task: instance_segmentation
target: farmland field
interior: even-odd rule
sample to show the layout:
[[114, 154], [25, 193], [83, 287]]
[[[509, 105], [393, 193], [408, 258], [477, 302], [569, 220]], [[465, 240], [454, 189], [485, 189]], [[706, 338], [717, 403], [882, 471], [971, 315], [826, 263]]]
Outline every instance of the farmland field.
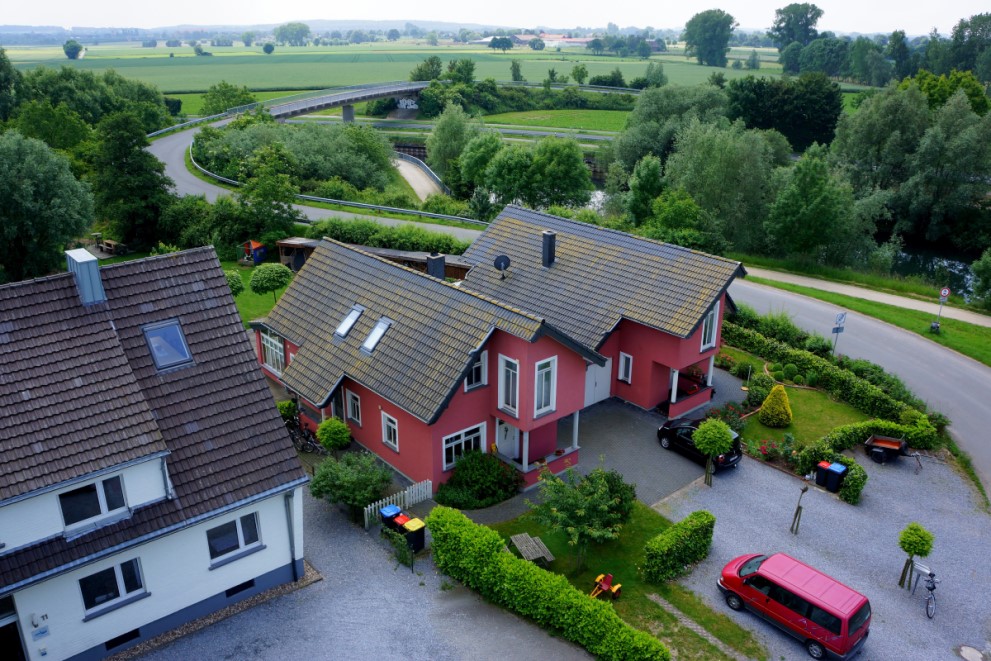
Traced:
[[[143, 48], [137, 43], [88, 45], [85, 59], [73, 61], [66, 59], [60, 47], [8, 47], [7, 55], [18, 69], [68, 66], [96, 72], [113, 69], [124, 76], [153, 84], [165, 93], [200, 92], [222, 80], [256, 90], [308, 89], [407, 79], [410, 69], [433, 54], [445, 61], [469, 56], [476, 64], [475, 78], [510, 79], [510, 60], [521, 60], [523, 77], [534, 82], [542, 81], [551, 67], [560, 75], [570, 75], [572, 67], [579, 62], [584, 63], [590, 75], [607, 74], [618, 66], [627, 80], [644, 74], [648, 61], [632, 58], [620, 59], [614, 56], [596, 56], [582, 49], [538, 52], [528, 49], [514, 49], [504, 53], [478, 46], [430, 46], [399, 42], [330, 47], [277, 48], [273, 54], [265, 55], [256, 47], [205, 47], [214, 54], [209, 57], [196, 57], [188, 46], [177, 48]], [[702, 67], [678, 54], [658, 54], [650, 60], [662, 63], [671, 84], [693, 85], [705, 82], [714, 71], [721, 71], [729, 80], [751, 73], [742, 69]], [[777, 75], [780, 70], [775, 63], [764, 62], [759, 75]], [[737, 55], [745, 58], [750, 52], [746, 50]]]

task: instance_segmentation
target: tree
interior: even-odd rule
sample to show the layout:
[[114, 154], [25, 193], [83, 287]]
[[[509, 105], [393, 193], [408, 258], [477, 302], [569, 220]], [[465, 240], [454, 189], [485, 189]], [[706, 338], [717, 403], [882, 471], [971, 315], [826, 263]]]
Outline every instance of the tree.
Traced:
[[910, 579], [910, 574], [914, 561], [914, 556], [926, 557], [930, 554], [934, 541], [934, 535], [916, 522], [911, 522], [901, 532], [899, 536], [899, 545], [909, 556], [904, 564], [899, 583], [899, 587], [905, 587], [906, 579]]
[[692, 440], [698, 450], [707, 457], [705, 482], [708, 486], [712, 487], [713, 458], [719, 455], [726, 453], [732, 448], [733, 440], [733, 434], [728, 424], [716, 418], [708, 418], [699, 424], [698, 428], [692, 433]]
[[260, 147], [242, 168], [240, 177], [244, 183], [236, 192], [237, 201], [241, 209], [242, 223], [237, 236], [238, 243], [250, 238], [260, 238], [263, 243], [270, 243], [290, 235], [295, 223], [301, 219], [301, 214], [292, 206], [299, 191], [292, 177], [297, 165], [291, 153], [280, 142]]
[[973, 296], [988, 309], [991, 309], [991, 248], [986, 248], [980, 258], [971, 264], [971, 271], [974, 276], [974, 281], [972, 287]]
[[397, 41], [401, 36], [401, 32], [397, 29], [394, 28], [387, 31], [387, 41]]
[[454, 83], [459, 83], [468, 86], [474, 84], [475, 61], [469, 58], [461, 58], [456, 60], [452, 60], [448, 63], [447, 72], [443, 77], [450, 80]]
[[541, 51], [545, 49], [545, 42], [538, 37], [530, 40], [529, 45], [530, 48], [535, 51]]
[[779, 62], [781, 65], [784, 73], [791, 74], [798, 74], [800, 71], [801, 54], [805, 48], [798, 42], [792, 42], [781, 51], [779, 55]]
[[522, 65], [521, 61], [515, 59], [511, 61], [510, 71], [511, 69], [511, 80], [514, 82], [523, 82], [525, 79], [522, 74]]
[[493, 37], [489, 43], [489, 48], [500, 50], [504, 53], [514, 47], [512, 39], [508, 37]]
[[426, 142], [427, 154], [427, 161], [431, 168], [443, 176], [451, 161], [459, 156], [465, 147], [478, 132], [478, 126], [464, 111], [459, 104], [449, 103], [435, 124]]
[[533, 156], [531, 151], [519, 145], [512, 145], [506, 147], [498, 152], [486, 169], [484, 177], [484, 186], [493, 193], [500, 204], [518, 203], [533, 199], [535, 195], [528, 174], [532, 165]]
[[629, 192], [624, 200], [627, 213], [631, 216], [634, 225], [640, 225], [651, 216], [653, 200], [662, 193], [662, 175], [660, 158], [649, 153], [637, 163], [629, 180]]
[[273, 34], [277, 42], [291, 46], [305, 46], [311, 33], [309, 26], [304, 23], [298, 22], [291, 22], [284, 25], [278, 26], [273, 30]]
[[275, 45], [270, 42], [264, 44], [262, 49], [265, 54], [269, 55], [273, 53], [275, 49]]
[[746, 64], [746, 67], [750, 70], [756, 70], [760, 69], [761, 62], [760, 57], [757, 51], [753, 50], [748, 57]]
[[626, 82], [618, 65], [613, 71], [607, 74], [592, 76], [589, 81], [589, 85], [596, 86], [619, 87], [626, 87]]
[[959, 21], [952, 32], [949, 48], [949, 58], [951, 67], [960, 71], [974, 70], [979, 58], [991, 48], [991, 13], [981, 13]]
[[410, 82], [427, 81], [436, 80], [442, 75], [443, 71], [442, 62], [438, 56], [430, 56], [415, 67], [411, 72], [409, 78]]
[[914, 65], [911, 51], [908, 45], [906, 34], [903, 30], [896, 30], [889, 36], [886, 51], [886, 55], [894, 62], [894, 77], [900, 80], [910, 76], [914, 74], [916, 68]]
[[649, 62], [644, 75], [648, 87], [662, 87], [668, 83], [668, 79], [663, 69], [663, 65], [659, 62]]
[[799, 71], [803, 73], [810, 72], [821, 72], [829, 76], [837, 76], [847, 67], [849, 51], [849, 41], [832, 38], [820, 38], [803, 47], [799, 55]]
[[90, 156], [91, 178], [97, 213], [110, 222], [115, 233], [124, 243], [149, 246], [157, 244], [157, 223], [163, 211], [171, 202], [172, 180], [164, 174], [164, 164], [145, 149], [149, 144], [143, 127], [137, 117], [129, 113], [114, 113], [103, 119], [97, 127], [97, 143]]
[[567, 468], [563, 478], [553, 475], [546, 468], [541, 471], [539, 479], [541, 502], [537, 504], [527, 501], [537, 521], [553, 530], [563, 532], [570, 546], [575, 548], [577, 568], [583, 568], [590, 543], [600, 543], [617, 539], [629, 510], [628, 489], [617, 489], [616, 480], [609, 477], [605, 470], [597, 468], [584, 477], [580, 477], [573, 468]]
[[25, 136], [40, 139], [54, 149], [69, 151], [91, 139], [94, 130], [75, 112], [63, 102], [54, 108], [48, 100], [28, 101], [20, 106], [15, 119], [11, 121], [11, 126]]
[[0, 281], [14, 281], [46, 275], [65, 263], [63, 251], [68, 242], [86, 230], [93, 220], [93, 203], [89, 188], [75, 179], [66, 158], [54, 152], [40, 140], [24, 137], [14, 129], [0, 135], [0, 239], [4, 248], [0, 253]]
[[391, 483], [392, 475], [390, 469], [378, 462], [374, 454], [367, 452], [347, 452], [339, 459], [328, 457], [318, 466], [310, 485], [311, 494], [317, 498], [322, 498], [333, 503], [342, 503], [348, 506], [355, 521], [364, 507], [382, 498]]
[[232, 296], [236, 298], [238, 296], [244, 291], [244, 284], [239, 271], [236, 269], [224, 270], [224, 272], [226, 281], [231, 291]]
[[571, 73], [571, 76], [578, 85], [583, 85], [588, 77], [588, 70], [585, 64], [580, 63], [573, 66]]
[[483, 186], [485, 182], [485, 171], [494, 158], [503, 149], [504, 144], [500, 135], [493, 131], [484, 131], [475, 136], [466, 144], [459, 157], [460, 172], [462, 179], [476, 186]]
[[336, 453], [349, 447], [351, 442], [351, 436], [350, 429], [344, 421], [336, 417], [330, 417], [320, 423], [316, 431], [316, 437], [320, 444], [327, 450]]
[[426, 39], [428, 45], [433, 46], [437, 46], [439, 42], [438, 35], [436, 31], [432, 31], [427, 34]]
[[20, 72], [14, 68], [4, 49], [0, 46], [0, 122], [8, 120], [13, 113], [19, 102], [18, 98], [17, 91], [22, 79]]
[[694, 15], [686, 24], [683, 36], [686, 45], [685, 52], [687, 57], [695, 56], [699, 64], [708, 66], [725, 67], [727, 62], [728, 43], [733, 31], [738, 25], [736, 21], [730, 14], [718, 9], [712, 9]]
[[758, 418], [761, 423], [769, 427], [776, 428], [784, 428], [791, 424], [793, 416], [788, 397], [783, 385], [777, 384], [771, 390], [767, 397], [764, 401], [758, 414]]
[[776, 10], [774, 23], [768, 32], [780, 52], [792, 43], [798, 43], [803, 46], [807, 45], [817, 38], [816, 24], [824, 12], [814, 4], [804, 3], [792, 3], [781, 9]]
[[245, 47], [250, 47], [254, 41], [257, 35], [254, 31], [246, 31], [241, 34], [241, 40]]
[[531, 196], [527, 203], [534, 208], [547, 207], [555, 205], [581, 207], [588, 203], [593, 188], [588, 168], [585, 164], [581, 148], [575, 139], [549, 136], [541, 139], [537, 144], [529, 171]]
[[82, 45], [77, 41], [73, 39], [69, 39], [63, 46], [63, 50], [68, 59], [73, 60], [78, 59], [80, 54], [84, 49]]
[[256, 102], [256, 98], [246, 86], [237, 86], [222, 80], [218, 83], [211, 86], [203, 96], [202, 114], [209, 115], [221, 114], [234, 107], [248, 105]]
[[637, 55], [642, 59], [648, 59], [651, 55], [653, 51], [651, 45], [645, 40], [640, 40], [637, 46]]
[[926, 70], [920, 70], [912, 80], [903, 81], [899, 86], [905, 88], [914, 82], [927, 98], [931, 109], [936, 110], [948, 102], [951, 97], [959, 90], [963, 90], [971, 104], [973, 111], [982, 116], [988, 113], [991, 108], [991, 101], [977, 77], [970, 71], [951, 71], [949, 75], [943, 74], [938, 76]]
[[293, 278], [293, 272], [284, 264], [266, 263], [255, 267], [249, 280], [249, 287], [254, 294], [262, 295], [271, 292], [273, 296], [273, 301], [277, 300], [276, 291], [287, 287]]

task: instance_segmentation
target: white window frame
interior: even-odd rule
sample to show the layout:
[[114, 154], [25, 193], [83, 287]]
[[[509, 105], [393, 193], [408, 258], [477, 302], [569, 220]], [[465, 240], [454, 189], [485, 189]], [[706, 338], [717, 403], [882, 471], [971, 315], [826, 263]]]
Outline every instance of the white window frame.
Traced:
[[[477, 360], [473, 362], [470, 370], [464, 381], [464, 391], [467, 392], [474, 389], [488, 385], [487, 368], [488, 353], [487, 350], [480, 353]], [[474, 383], [469, 383], [477, 366], [479, 366], [480, 376], [479, 380]]]
[[[558, 360], [556, 355], [537, 362], [535, 366], [534, 395], [534, 413], [535, 417], [556, 411], [557, 369]], [[549, 386], [549, 401], [545, 402], [541, 402], [541, 394], [543, 390], [541, 386], [541, 377], [549, 372], [550, 381]]]
[[361, 351], [367, 354], [371, 354], [380, 342], [393, 322], [386, 317], [381, 317], [371, 331], [364, 342], [361, 346]]
[[[345, 390], [345, 399], [346, 415], [347, 419], [355, 423], [360, 427], [361, 425], [361, 407], [360, 396], [349, 390]], [[357, 416], [353, 416], [353, 408], [357, 411]], [[352, 403], [354, 406], [352, 409]]]
[[[382, 414], [382, 440], [383, 444], [399, 453], [399, 443], [398, 422], [395, 418], [383, 411]], [[390, 441], [390, 436], [392, 440]]]
[[[477, 438], [478, 448], [471, 447], [472, 450], [476, 449], [482, 452], [486, 452], [486, 423], [482, 422], [478, 424], [468, 427], [442, 438], [442, 456], [443, 470], [447, 471], [453, 468], [458, 458], [465, 454], [464, 444], [467, 439], [465, 438], [468, 433], [478, 430]], [[453, 449], [456, 445], [460, 445], [460, 454], [449, 463], [447, 460], [447, 452], [449, 448]], [[472, 438], [475, 437], [473, 433]]]
[[356, 323], [365, 309], [363, 306], [358, 305], [354, 305], [348, 312], [344, 319], [340, 323], [335, 330], [334, 335], [339, 338], [346, 338], [350, 331]]
[[[193, 360], [189, 345], [185, 337], [179, 319], [172, 319], [166, 321], [147, 325], [141, 328], [156, 370], [160, 372], [169, 371], [192, 364]], [[155, 332], [167, 329], [174, 330], [181, 346], [180, 350], [170, 344], [170, 348], [176, 351], [176, 357], [168, 358], [160, 354], [159, 349], [161, 345], [154, 339], [160, 339]]]
[[[104, 477], [92, 482], [74, 486], [59, 493], [60, 496], [94, 485], [100, 509], [100, 513], [88, 518], [71, 523], [67, 523], [61, 499], [59, 501], [59, 510], [62, 517], [65, 530], [70, 531], [90, 527], [106, 519], [121, 517], [129, 512], [124, 484], [123, 476], [118, 474]], [[122, 506], [112, 510], [108, 508], [104, 483], [115, 479], [119, 482], [121, 495], [124, 502]]]
[[[263, 549], [260, 523], [257, 511], [239, 516], [232, 520], [214, 526], [206, 531], [207, 539], [207, 549], [211, 564], [209, 568], [214, 569], [242, 557]], [[238, 541], [238, 547], [213, 557], [209, 541], [209, 533], [231, 523], [235, 523]], [[254, 541], [246, 543], [242, 520], [253, 517], [256, 537]]]
[[285, 350], [283, 338], [266, 328], [262, 328], [260, 331], [262, 356], [263, 363], [271, 370], [280, 376], [285, 368]]
[[713, 307], [703, 321], [701, 339], [701, 352], [709, 349], [715, 347], [717, 336], [718, 315], [720, 302], [716, 301]]
[[[92, 573], [78, 580], [79, 587], [85, 615], [82, 621], [87, 621], [140, 599], [149, 595], [146, 587], [140, 560], [135, 557]], [[118, 596], [107, 601], [88, 607], [86, 605], [86, 598], [82, 582], [108, 570], [113, 570], [117, 588]], [[135, 574], [139, 584], [138, 587], [128, 592], [126, 588], [123, 576], [123, 566], [133, 563]]]
[[[500, 354], [499, 359], [498, 402], [498, 408], [514, 417], [518, 417], [519, 393], [519, 382], [520, 362]], [[507, 368], [510, 364], [516, 368], [512, 378], [512, 383], [507, 383]], [[506, 396], [512, 394], [512, 406], [506, 405]]]
[[632, 384], [632, 370], [633, 356], [624, 352], [620, 352], [619, 357], [617, 373], [617, 380]]

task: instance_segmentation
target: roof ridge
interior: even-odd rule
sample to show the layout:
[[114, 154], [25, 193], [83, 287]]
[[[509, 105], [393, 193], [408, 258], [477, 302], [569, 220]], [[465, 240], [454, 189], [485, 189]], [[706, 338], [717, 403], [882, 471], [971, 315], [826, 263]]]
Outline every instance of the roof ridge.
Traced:
[[165, 259], [175, 259], [178, 255], [187, 256], [191, 256], [200, 253], [212, 253], [216, 255], [215, 248], [211, 245], [210, 245], [152, 255], [141, 258], [108, 264], [100, 267], [101, 270], [106, 269], [112, 269], [142, 263], [161, 261]]
[[487, 303], [543, 324], [547, 323], [545, 319], [533, 313], [517, 308], [506, 303], [479, 293], [473, 290], [460, 287], [441, 279], [436, 278], [428, 274], [395, 262], [358, 248], [351, 244], [347, 244], [328, 237], [323, 237], [322, 241], [326, 241], [370, 258], [384, 265], [407, 271], [418, 276], [440, 284], [454, 291], [463, 293]]

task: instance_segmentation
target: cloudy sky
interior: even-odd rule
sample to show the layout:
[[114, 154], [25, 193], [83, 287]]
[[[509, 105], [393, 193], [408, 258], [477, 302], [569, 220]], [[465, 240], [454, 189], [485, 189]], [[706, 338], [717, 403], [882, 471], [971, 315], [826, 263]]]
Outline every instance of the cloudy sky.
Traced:
[[[501, 0], [495, 3], [466, 0], [376, 0], [372, 2], [328, 2], [324, 0], [292, 0], [285, 2], [262, 0], [169, 0], [162, 2], [136, 2], [132, 0], [46, 0], [31, 2], [9, 0], [0, 14], [0, 24], [150, 28], [171, 25], [261, 24], [316, 19], [366, 19], [429, 20], [527, 27], [604, 27], [609, 21], [622, 26], [681, 28], [695, 13], [716, 7], [732, 15], [743, 29], [767, 29], [773, 21], [775, 10], [789, 4], [783, 0], [712, 0], [708, 2], [654, 2], [623, 0], [617, 4], [584, 0]], [[942, 2], [913, 2], [909, 0], [818, 0], [814, 3], [825, 12], [817, 28], [836, 32], [889, 33], [900, 28], [911, 35], [928, 33], [934, 28], [946, 36], [960, 19], [990, 11], [988, 0], [946, 0]]]

